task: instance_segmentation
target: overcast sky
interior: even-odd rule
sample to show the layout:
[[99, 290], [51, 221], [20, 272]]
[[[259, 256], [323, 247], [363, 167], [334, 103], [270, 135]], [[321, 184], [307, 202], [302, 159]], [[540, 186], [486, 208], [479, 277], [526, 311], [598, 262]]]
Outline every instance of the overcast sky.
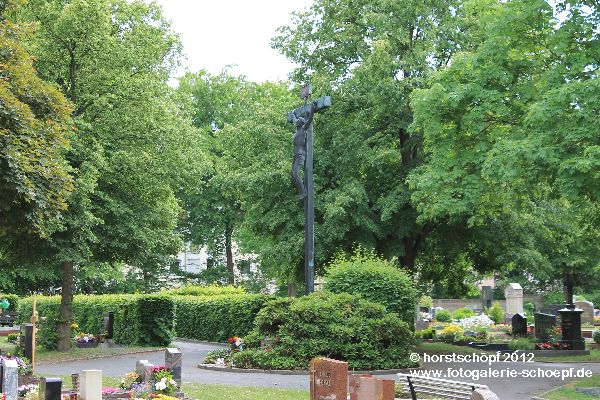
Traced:
[[270, 47], [270, 39], [276, 34], [276, 30], [279, 26], [291, 24], [291, 11], [307, 9], [314, 0], [157, 0], [163, 7], [166, 17], [172, 21], [173, 29], [181, 35], [185, 54], [184, 67], [194, 72], [203, 68], [214, 74], [219, 73], [226, 65], [237, 65], [230, 70], [235, 74], [243, 74], [250, 80], [261, 82], [268, 80], [286, 79], [293, 66], [286, 58]]

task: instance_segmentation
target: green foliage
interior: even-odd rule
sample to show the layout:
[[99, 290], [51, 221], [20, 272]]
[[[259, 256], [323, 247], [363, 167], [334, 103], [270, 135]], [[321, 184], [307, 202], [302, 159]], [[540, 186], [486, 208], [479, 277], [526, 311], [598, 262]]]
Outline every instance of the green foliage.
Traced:
[[435, 314], [435, 320], [439, 322], [451, 322], [452, 320], [452, 315], [450, 311], [445, 309], [444, 309], [437, 311]]
[[508, 344], [510, 350], [535, 350], [535, 343], [529, 339], [525, 338], [518, 338], [520, 339], [515, 339], [511, 340]]
[[598, 330], [594, 330], [592, 334], [592, 338], [596, 343], [600, 343], [600, 330], [596, 329]]
[[18, 341], [16, 340], [19, 338], [19, 334], [15, 333], [10, 333], [7, 336], [7, 340], [10, 342]]
[[524, 310], [529, 318], [533, 318], [535, 310], [535, 304], [531, 302], [528, 302], [523, 305]]
[[544, 306], [552, 304], [561, 304], [565, 303], [565, 294], [562, 292], [548, 292], [543, 295], [543, 302]]
[[597, 292], [590, 293], [585, 295], [588, 300], [589, 301], [593, 303], [595, 308], [599, 308], [600, 306], [600, 291], [595, 291]]
[[434, 328], [430, 326], [422, 330], [415, 333], [416, 336], [419, 337], [423, 339], [433, 339], [436, 337], [436, 333]]
[[0, 292], [0, 301], [4, 299], [8, 300], [9, 304], [9, 307], [7, 311], [13, 312], [18, 311], [19, 307], [19, 296], [12, 294], [1, 294]]
[[[65, 157], [68, 148], [71, 131], [68, 121], [73, 108], [56, 87], [43, 81], [37, 74], [33, 64], [34, 59], [24, 47], [24, 41], [30, 38], [31, 26], [14, 22], [7, 18], [20, 9], [21, 1], [8, 0], [2, 2], [0, 25], [0, 100], [2, 107], [0, 123], [0, 236], [9, 233], [34, 231], [44, 236], [48, 227], [67, 207], [67, 197], [73, 189], [73, 183]], [[5, 8], [11, 11], [5, 14]]]
[[429, 296], [424, 295], [426, 296], [421, 296], [418, 305], [422, 307], [432, 308], [433, 306], [433, 299]]
[[173, 296], [172, 298], [176, 306], [177, 320], [175, 328], [178, 337], [200, 340], [224, 342], [229, 337], [246, 335], [252, 329], [255, 316], [263, 306], [270, 298], [269, 296], [254, 294], [226, 294], [214, 296]]
[[460, 320], [467, 317], [474, 316], [475, 314], [473, 310], [471, 308], [465, 307], [466, 308], [461, 308], [456, 310], [453, 316], [454, 320]]
[[372, 252], [366, 252], [360, 249], [350, 258], [339, 258], [333, 261], [325, 276], [325, 289], [335, 293], [344, 293], [357, 294], [368, 300], [384, 305], [387, 311], [396, 313], [402, 320], [412, 325], [414, 318], [414, 312], [418, 296], [412, 279], [394, 263], [378, 257]]
[[[408, 367], [414, 365], [408, 358], [414, 344], [414, 337], [408, 325], [399, 319], [395, 313], [386, 312], [383, 306], [349, 294], [334, 294], [326, 292], [317, 292], [305, 297], [277, 299], [267, 303], [256, 317], [254, 331], [250, 336], [256, 338], [246, 342], [247, 349], [236, 354], [234, 358], [243, 362], [245, 367], [282, 368], [306, 368], [311, 359], [317, 356], [322, 356], [347, 361], [350, 368], [365, 369], [384, 369]], [[269, 337], [273, 343], [260, 347], [258, 338]]]
[[215, 285], [209, 286], [201, 286], [189, 285], [181, 288], [166, 290], [162, 291], [162, 293], [171, 295], [194, 296], [206, 296], [229, 295], [237, 295], [246, 293], [243, 287], [229, 286], [219, 286]]
[[496, 302], [492, 306], [492, 307], [487, 310], [486, 309], [486, 314], [495, 322], [493, 323], [499, 324], [504, 322], [504, 319], [505, 313], [500, 304]]
[[[114, 342], [129, 345], [162, 346], [169, 344], [173, 336], [174, 310], [173, 302], [165, 298], [157, 296], [133, 295], [105, 295], [99, 296], [79, 295], [74, 297], [73, 306], [73, 321], [79, 325], [80, 331], [87, 332], [97, 335], [103, 333], [103, 319], [109, 310], [115, 312]], [[58, 340], [57, 325], [60, 319], [60, 296], [51, 297], [31, 297], [22, 299], [19, 305], [20, 319], [23, 323], [28, 320], [32, 312], [33, 299], [37, 300], [37, 307], [39, 315], [47, 319], [40, 324], [40, 331], [38, 337], [38, 343], [49, 349], [55, 349]]]

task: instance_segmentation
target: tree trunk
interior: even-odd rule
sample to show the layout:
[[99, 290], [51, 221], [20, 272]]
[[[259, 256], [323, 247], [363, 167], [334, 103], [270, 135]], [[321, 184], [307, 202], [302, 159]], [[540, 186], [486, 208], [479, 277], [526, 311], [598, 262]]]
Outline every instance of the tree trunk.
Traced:
[[563, 282], [564, 288], [565, 298], [567, 305], [574, 304], [573, 289], [574, 291], [574, 281], [571, 274], [569, 274], [571, 273], [567, 274]]
[[74, 266], [73, 262], [64, 262], [62, 266], [62, 290], [60, 310], [60, 315], [57, 329], [58, 331], [58, 351], [68, 351], [71, 346], [71, 326], [73, 318], [72, 302], [73, 297]]
[[289, 282], [287, 286], [288, 297], [295, 297], [297, 291], [296, 284], [292, 282]]
[[226, 257], [226, 261], [228, 273], [228, 280], [229, 284], [234, 285], [235, 283], [234, 266], [232, 248], [232, 238], [233, 230], [231, 224], [227, 222], [225, 229], [225, 237]]

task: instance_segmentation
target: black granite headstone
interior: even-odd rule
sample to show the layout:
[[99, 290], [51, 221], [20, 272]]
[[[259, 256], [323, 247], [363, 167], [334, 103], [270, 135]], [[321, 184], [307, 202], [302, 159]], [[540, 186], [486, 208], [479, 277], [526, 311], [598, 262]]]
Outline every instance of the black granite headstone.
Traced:
[[518, 313], [513, 315], [512, 320], [512, 332], [513, 336], [518, 337], [523, 337], [527, 336], [527, 316], [523, 313]]
[[106, 338], [108, 339], [112, 339], [114, 334], [114, 312], [110, 311], [109, 311], [106, 317], [104, 317], [104, 330], [106, 334]]
[[20, 347], [23, 351], [23, 356], [31, 361], [33, 352], [33, 324], [27, 323], [29, 324], [21, 324], [20, 329], [20, 340], [19, 338]]
[[567, 307], [559, 310], [561, 317], [562, 339], [562, 343], [567, 344], [571, 350], [585, 350], [585, 339], [583, 339], [581, 331], [581, 315], [583, 310], [575, 308], [573, 304], [572, 307]]
[[40, 386], [39, 395], [40, 400], [61, 400], [62, 381], [61, 378], [41, 378], [40, 382]]
[[556, 316], [551, 314], [547, 314], [539, 312], [535, 312], [534, 315], [535, 331], [535, 335], [536, 339], [548, 341], [549, 339], [548, 331], [556, 325]]

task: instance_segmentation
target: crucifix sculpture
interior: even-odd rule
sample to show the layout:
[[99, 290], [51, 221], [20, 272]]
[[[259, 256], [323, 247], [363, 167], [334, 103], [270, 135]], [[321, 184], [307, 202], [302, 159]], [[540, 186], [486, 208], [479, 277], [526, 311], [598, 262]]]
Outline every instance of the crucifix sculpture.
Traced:
[[[320, 97], [314, 102], [309, 100], [312, 94], [312, 85], [310, 84], [301, 89], [300, 97], [304, 100], [304, 105], [288, 113], [288, 122], [294, 124], [296, 131], [293, 137], [293, 150], [294, 154], [291, 173], [294, 183], [298, 190], [298, 200], [304, 200], [305, 222], [305, 272], [306, 294], [312, 293], [314, 289], [315, 266], [314, 261], [314, 199], [313, 176], [313, 122], [314, 114], [325, 110], [331, 106], [331, 96]], [[304, 180], [300, 176], [300, 170], [304, 166]]]

